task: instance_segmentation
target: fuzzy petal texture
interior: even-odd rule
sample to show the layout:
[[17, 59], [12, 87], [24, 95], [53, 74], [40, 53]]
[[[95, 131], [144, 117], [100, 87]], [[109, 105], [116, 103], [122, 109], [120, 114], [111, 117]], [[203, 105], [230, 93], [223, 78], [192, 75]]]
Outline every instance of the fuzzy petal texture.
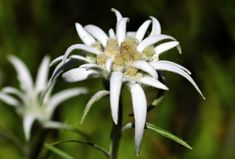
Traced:
[[0, 100], [1, 100], [7, 104], [11, 106], [17, 107], [18, 105], [19, 107], [19, 102], [14, 98], [9, 95], [8, 95], [4, 93], [0, 92]]
[[35, 88], [35, 89], [37, 93], [41, 92], [45, 90], [47, 86], [47, 82], [48, 78], [49, 68], [50, 59], [47, 55], [46, 58], [45, 56], [39, 68], [36, 79]]
[[97, 73], [93, 70], [88, 70], [84, 68], [75, 68], [73, 69], [72, 69], [64, 73], [62, 76], [65, 80], [65, 81], [73, 83], [74, 82], [82, 81], [87, 79], [90, 75], [95, 74]]
[[136, 38], [140, 43], [144, 37], [149, 26], [151, 22], [152, 21], [148, 20], [144, 22], [139, 28], [136, 33]]
[[164, 63], [168, 64], [173, 65], [183, 70], [190, 75], [191, 73], [191, 71], [181, 65], [178, 64], [170, 61], [164, 60], [160, 60], [156, 62], [160, 63]]
[[130, 37], [135, 38], [136, 36], [136, 32], [134, 31], [128, 31], [126, 34], [127, 37]]
[[172, 42], [167, 42], [159, 45], [155, 47], [154, 52], [155, 50], [155, 54], [159, 55], [169, 50], [178, 46], [179, 44], [179, 42], [177, 41], [170, 41]]
[[133, 109], [134, 113], [135, 123], [135, 147], [137, 155], [139, 154], [139, 153], [141, 142], [143, 135], [146, 121], [147, 109], [147, 102], [145, 94], [142, 88], [139, 84], [130, 84], [130, 88], [132, 100]]
[[110, 10], [113, 11], [115, 13], [117, 20], [117, 24], [122, 18], [122, 17], [121, 13], [117, 10], [113, 8]]
[[98, 64], [92, 64], [94, 63], [91, 64], [87, 63], [89, 64], [84, 64], [79, 67], [80, 68], [84, 68], [88, 70], [89, 69], [101, 69], [100, 66], [96, 65]]
[[61, 91], [62, 92], [57, 93], [50, 98], [47, 105], [47, 110], [49, 114], [52, 114], [59, 104], [60, 104], [68, 99], [78, 95], [87, 93], [87, 89], [83, 88], [72, 88], [74, 89], [69, 89]]
[[122, 18], [118, 23], [116, 32], [117, 36], [117, 38], [119, 45], [123, 42], [126, 36], [126, 24], [128, 20], [128, 18]]
[[166, 63], [151, 62], [151, 64], [155, 69], [160, 70], [173, 72], [178, 74], [186, 78], [194, 87], [202, 97], [204, 100], [205, 98], [197, 85], [191, 77], [190, 75], [185, 72], [185, 71], [178, 67], [172, 64]]
[[108, 58], [106, 62], [105, 66], [109, 74], [110, 71], [111, 72], [113, 61], [113, 59], [112, 58]]
[[17, 73], [21, 88], [26, 92], [24, 93], [30, 94], [33, 88], [33, 85], [32, 78], [29, 71], [23, 62], [18, 58], [12, 55], [9, 58], [9, 60], [15, 68], [15, 69]]
[[141, 53], [145, 48], [160, 41], [168, 39], [172, 40], [176, 40], [174, 38], [168, 35], [161, 34], [159, 35], [153, 35], [146, 38], [137, 46], [137, 51]]
[[35, 116], [34, 116], [30, 114], [26, 114], [23, 118], [23, 127], [26, 141], [29, 141], [32, 127], [35, 120]]
[[118, 122], [118, 116], [119, 106], [119, 102], [121, 90], [122, 85], [123, 73], [121, 72], [114, 72], [111, 74], [110, 81], [110, 100], [111, 112], [114, 123], [117, 124]]
[[[79, 55], [73, 55], [69, 56], [69, 59], [79, 60], [80, 61], [87, 62], [88, 63], [89, 62], [87, 58]], [[60, 56], [56, 58], [51, 62], [49, 66], [51, 67], [52, 66], [56, 64], [57, 64], [57, 63], [62, 61], [64, 57], [64, 55], [63, 55], [61, 56]]]
[[75, 23], [75, 26], [78, 34], [80, 38], [83, 42], [85, 44], [90, 46], [96, 42], [94, 38], [88, 33], [86, 31], [82, 26], [81, 24], [77, 23]]
[[100, 28], [98, 26], [92, 25], [87, 25], [84, 27], [87, 32], [89, 33], [100, 42], [101, 42], [101, 43], [105, 48], [107, 44], [108, 37], [104, 31]]
[[4, 87], [2, 90], [3, 93], [10, 94], [14, 95], [18, 97], [23, 101], [24, 101], [24, 96], [25, 98], [24, 94], [17, 89], [13, 87]]
[[114, 39], [115, 37], [115, 33], [113, 29], [111, 29], [113, 28], [109, 29], [109, 38], [110, 38]]
[[153, 35], [157, 35], [161, 34], [161, 26], [159, 22], [155, 17], [151, 16], [150, 17], [152, 20], [152, 30], [150, 34], [150, 36]]
[[93, 53], [91, 54], [99, 55], [100, 53], [100, 51], [93, 47], [87, 45], [81, 44], [73, 44], [75, 45], [71, 45], [66, 51], [63, 58], [63, 62], [64, 64], [66, 60], [71, 53], [72, 51], [77, 50], [77, 49], [82, 50], [88, 53]]
[[158, 75], [154, 68], [147, 62], [145, 61], [137, 61], [133, 63], [133, 67], [134, 67], [143, 71], [149, 74], [155, 78], [158, 78]]
[[160, 89], [164, 90], [168, 90], [167, 86], [166, 86], [158, 80], [152, 77], [146, 76], [142, 78], [138, 81], [141, 82], [143, 84], [147, 85]]

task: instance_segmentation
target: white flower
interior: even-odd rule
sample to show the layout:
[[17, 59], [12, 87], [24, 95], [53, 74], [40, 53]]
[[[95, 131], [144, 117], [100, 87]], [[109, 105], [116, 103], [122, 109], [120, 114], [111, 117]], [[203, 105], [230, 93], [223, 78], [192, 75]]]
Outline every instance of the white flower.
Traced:
[[34, 121], [38, 120], [43, 127], [48, 128], [58, 128], [64, 125], [63, 124], [55, 121], [50, 121], [54, 111], [60, 103], [72, 97], [77, 95], [86, 93], [88, 91], [83, 88], [76, 88], [64, 90], [55, 94], [51, 96], [52, 87], [43, 99], [44, 94], [47, 90], [48, 86], [48, 77], [49, 69], [48, 71], [50, 61], [49, 57], [46, 56], [43, 60], [39, 68], [37, 75], [35, 84], [33, 83], [32, 78], [29, 71], [25, 65], [21, 60], [14, 56], [10, 56], [9, 60], [15, 68], [18, 75], [21, 90], [11, 87], [4, 87], [0, 93], [0, 99], [6, 103], [16, 108], [18, 113], [22, 116], [23, 120], [23, 126], [25, 137], [28, 141], [30, 138], [30, 134]]
[[[173, 48], [177, 48], [180, 54], [181, 51], [179, 43], [176, 39], [169, 35], [161, 34], [161, 28], [159, 22], [155, 17], [151, 17], [140, 26], [136, 32], [126, 32], [126, 25], [129, 20], [128, 18], [122, 16], [119, 11], [112, 9], [117, 18], [116, 32], [112, 29], [109, 30], [108, 35], [100, 28], [94, 25], [87, 25], [83, 27], [80, 23], [76, 23], [76, 29], [79, 36], [84, 44], [74, 44], [67, 49], [64, 55], [57, 58], [51, 63], [54, 64], [60, 61], [54, 72], [54, 76], [62, 66], [72, 59], [85, 62], [86, 63], [77, 68], [71, 69], [63, 74], [64, 79], [69, 82], [75, 82], [85, 80], [91, 77], [102, 77], [109, 81], [110, 85], [109, 93], [102, 91], [99, 92], [94, 95], [85, 108], [84, 114], [86, 114], [90, 108], [92, 103], [103, 96], [110, 94], [110, 98], [111, 112], [114, 123], [118, 122], [119, 101], [121, 89], [123, 83], [127, 84], [131, 92], [135, 123], [135, 142], [137, 154], [139, 151], [140, 145], [143, 134], [146, 121], [147, 105], [145, 94], [142, 87], [145, 85], [164, 90], [168, 90], [167, 86], [160, 82], [158, 76], [158, 71], [168, 71], [176, 73], [186, 78], [195, 88], [204, 99], [204, 97], [196, 84], [190, 76], [191, 73], [184, 67], [173, 62], [163, 60], [159, 60], [159, 55]], [[73, 50], [79, 50], [83, 51], [82, 55], [72, 54]], [[152, 22], [151, 32], [147, 35], [147, 31]]]

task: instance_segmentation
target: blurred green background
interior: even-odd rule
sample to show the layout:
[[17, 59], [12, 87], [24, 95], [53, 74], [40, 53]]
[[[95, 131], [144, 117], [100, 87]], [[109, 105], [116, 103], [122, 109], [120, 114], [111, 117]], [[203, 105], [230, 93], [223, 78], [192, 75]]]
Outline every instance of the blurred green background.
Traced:
[[[170, 89], [165, 95], [164, 100], [158, 105], [156, 109], [148, 114], [148, 121], [153, 123], [183, 138], [192, 146], [194, 150], [188, 150], [174, 142], [164, 138], [147, 130], [143, 139], [141, 152], [139, 158], [150, 159], [160, 158], [167, 159], [235, 159], [235, 153], [235, 46], [235, 0], [180, 0], [176, 1], [164, 0], [82, 0], [37, 0], [33, 1], [27, 0], [0, 0], [0, 88], [11, 85], [18, 87], [15, 71], [6, 59], [9, 54], [15, 54], [25, 62], [35, 77], [36, 72], [42, 58], [47, 54], [54, 58], [63, 54], [67, 47], [80, 41], [75, 29], [74, 23], [79, 22], [84, 25], [89, 23], [97, 25], [107, 31], [116, 24], [116, 18], [110, 10], [112, 7], [117, 9], [125, 16], [129, 17], [128, 30], [135, 30], [151, 15], [158, 18], [162, 26], [162, 32], [173, 36], [181, 43], [183, 54], [179, 55], [176, 51], [171, 51], [160, 58], [176, 62], [185, 66], [192, 71], [193, 77], [206, 97], [205, 102], [194, 89], [189, 82], [177, 75], [170, 73], [165, 73], [167, 80], [167, 84]], [[83, 125], [79, 124], [84, 106], [91, 94], [102, 88], [102, 81], [92, 79], [78, 84], [68, 84], [60, 79], [54, 90], [70, 87], [87, 85], [91, 92], [88, 96], [80, 96], [62, 104], [56, 113], [55, 118], [80, 128], [90, 134], [94, 142], [108, 148], [110, 139], [110, 131], [112, 123], [108, 98], [104, 98], [96, 104], [88, 115]], [[22, 130], [22, 121], [15, 111], [0, 101], [0, 131], [11, 132], [24, 141]], [[68, 143], [59, 147], [77, 158], [92, 159], [105, 158], [102, 154], [86, 146]], [[123, 134], [120, 151], [120, 159], [126, 159], [135, 158], [133, 132], [129, 130]], [[0, 136], [0, 159], [20, 159], [24, 157], [14, 144]], [[56, 136], [60, 139], [80, 139], [80, 136], [71, 132], [62, 131]], [[124, 116], [131, 112], [130, 94], [125, 90], [124, 103]], [[125, 117], [125, 122], [132, 121], [131, 117]], [[153, 91], [149, 89], [148, 93], [151, 97]], [[49, 158], [58, 158], [53, 155]]]

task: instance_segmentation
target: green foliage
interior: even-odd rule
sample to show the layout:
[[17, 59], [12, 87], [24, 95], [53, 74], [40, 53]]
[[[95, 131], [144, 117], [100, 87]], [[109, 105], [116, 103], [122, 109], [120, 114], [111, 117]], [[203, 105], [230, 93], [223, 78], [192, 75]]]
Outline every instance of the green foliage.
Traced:
[[151, 130], [161, 135], [174, 141], [184, 146], [189, 149], [191, 149], [193, 148], [184, 141], [178, 137], [167, 131], [159, 127], [149, 123], [146, 123], [146, 125], [147, 129]]
[[[235, 158], [235, 111], [234, 107], [235, 87], [235, 57], [234, 53], [235, 39], [235, 5], [233, 0], [217, 0], [211, 1], [189, 0], [172, 1], [160, 0], [146, 0], [134, 1], [130, 0], [120, 1], [110, 1], [106, 0], [98, 1], [73, 1], [39, 0], [35, 1], [19, 0], [0, 0], [0, 89], [10, 85], [18, 87], [14, 71], [5, 58], [10, 54], [14, 54], [23, 60], [35, 75], [43, 55], [48, 54], [53, 58], [63, 54], [65, 49], [72, 44], [80, 42], [74, 26], [76, 21], [86, 24], [90, 23], [98, 25], [106, 30], [114, 25], [113, 14], [109, 12], [111, 7], [116, 8], [131, 19], [128, 30], [135, 30], [150, 15], [155, 16], [161, 21], [163, 33], [172, 35], [181, 43], [183, 53], [182, 57], [174, 50], [163, 56], [164, 60], [168, 58], [185, 66], [191, 70], [196, 81], [206, 97], [203, 102], [190, 85], [186, 83], [184, 79], [171, 74], [166, 74], [170, 91], [166, 93], [162, 101], [148, 115], [148, 121], [165, 128], [174, 134], [182, 136], [192, 144], [193, 150], [187, 151], [173, 142], [162, 139], [146, 133], [144, 137], [140, 158], [161, 158], [168, 159], [173, 158], [192, 159], [196, 158], [201, 159], [231, 159]], [[55, 114], [54, 119], [70, 124], [89, 134], [91, 141], [107, 148], [110, 139], [109, 132], [112, 122], [110, 114], [109, 102], [105, 98], [98, 102], [96, 106], [92, 108], [86, 121], [83, 125], [79, 124], [86, 104], [90, 96], [73, 100], [64, 103]], [[16, 159], [24, 158], [22, 153], [17, 144], [31, 144], [25, 142], [22, 131], [21, 120], [13, 110], [0, 101], [0, 127], [12, 132], [17, 136], [16, 142], [5, 138], [4, 133], [0, 132], [0, 158], [5, 158]], [[103, 154], [78, 144], [62, 144], [59, 148], [49, 145], [45, 146], [59, 157], [51, 155], [50, 159], [61, 157], [72, 159], [74, 155], [84, 159], [105, 158]], [[127, 132], [123, 133], [123, 138], [121, 142], [120, 159], [135, 158], [133, 132]], [[59, 132], [50, 131], [45, 141], [51, 143], [59, 140], [70, 139], [83, 140], [83, 136], [63, 130]], [[60, 80], [54, 90], [76, 86], [87, 85], [92, 94], [102, 89], [101, 81], [97, 80], [92, 80], [77, 84], [68, 84]], [[129, 93], [124, 98], [124, 123], [129, 122], [133, 117], [126, 117], [132, 112]], [[161, 134], [174, 139], [179, 142], [180, 140], [155, 127], [154, 130]], [[155, 96], [156, 92], [150, 91], [149, 96]], [[38, 128], [35, 124], [33, 131]]]

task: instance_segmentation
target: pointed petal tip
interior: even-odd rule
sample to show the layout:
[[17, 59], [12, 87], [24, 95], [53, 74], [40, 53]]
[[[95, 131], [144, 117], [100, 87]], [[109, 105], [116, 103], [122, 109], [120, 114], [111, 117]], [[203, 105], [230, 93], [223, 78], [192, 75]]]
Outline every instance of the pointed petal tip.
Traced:
[[111, 8], [111, 11], [116, 12], [114, 11], [118, 11], [114, 8]]
[[140, 148], [135, 147], [137, 148], [135, 148], [136, 156], [139, 157], [140, 153]]
[[114, 72], [111, 74], [110, 83], [110, 100], [111, 112], [114, 123], [117, 124], [118, 122], [118, 118], [119, 106], [120, 96], [122, 85], [123, 73], [121, 72]]
[[205, 99], [206, 101], [206, 98], [202, 93], [201, 95], [204, 101]]
[[85, 119], [81, 119], [80, 124], [81, 126], [83, 124], [83, 120]]

